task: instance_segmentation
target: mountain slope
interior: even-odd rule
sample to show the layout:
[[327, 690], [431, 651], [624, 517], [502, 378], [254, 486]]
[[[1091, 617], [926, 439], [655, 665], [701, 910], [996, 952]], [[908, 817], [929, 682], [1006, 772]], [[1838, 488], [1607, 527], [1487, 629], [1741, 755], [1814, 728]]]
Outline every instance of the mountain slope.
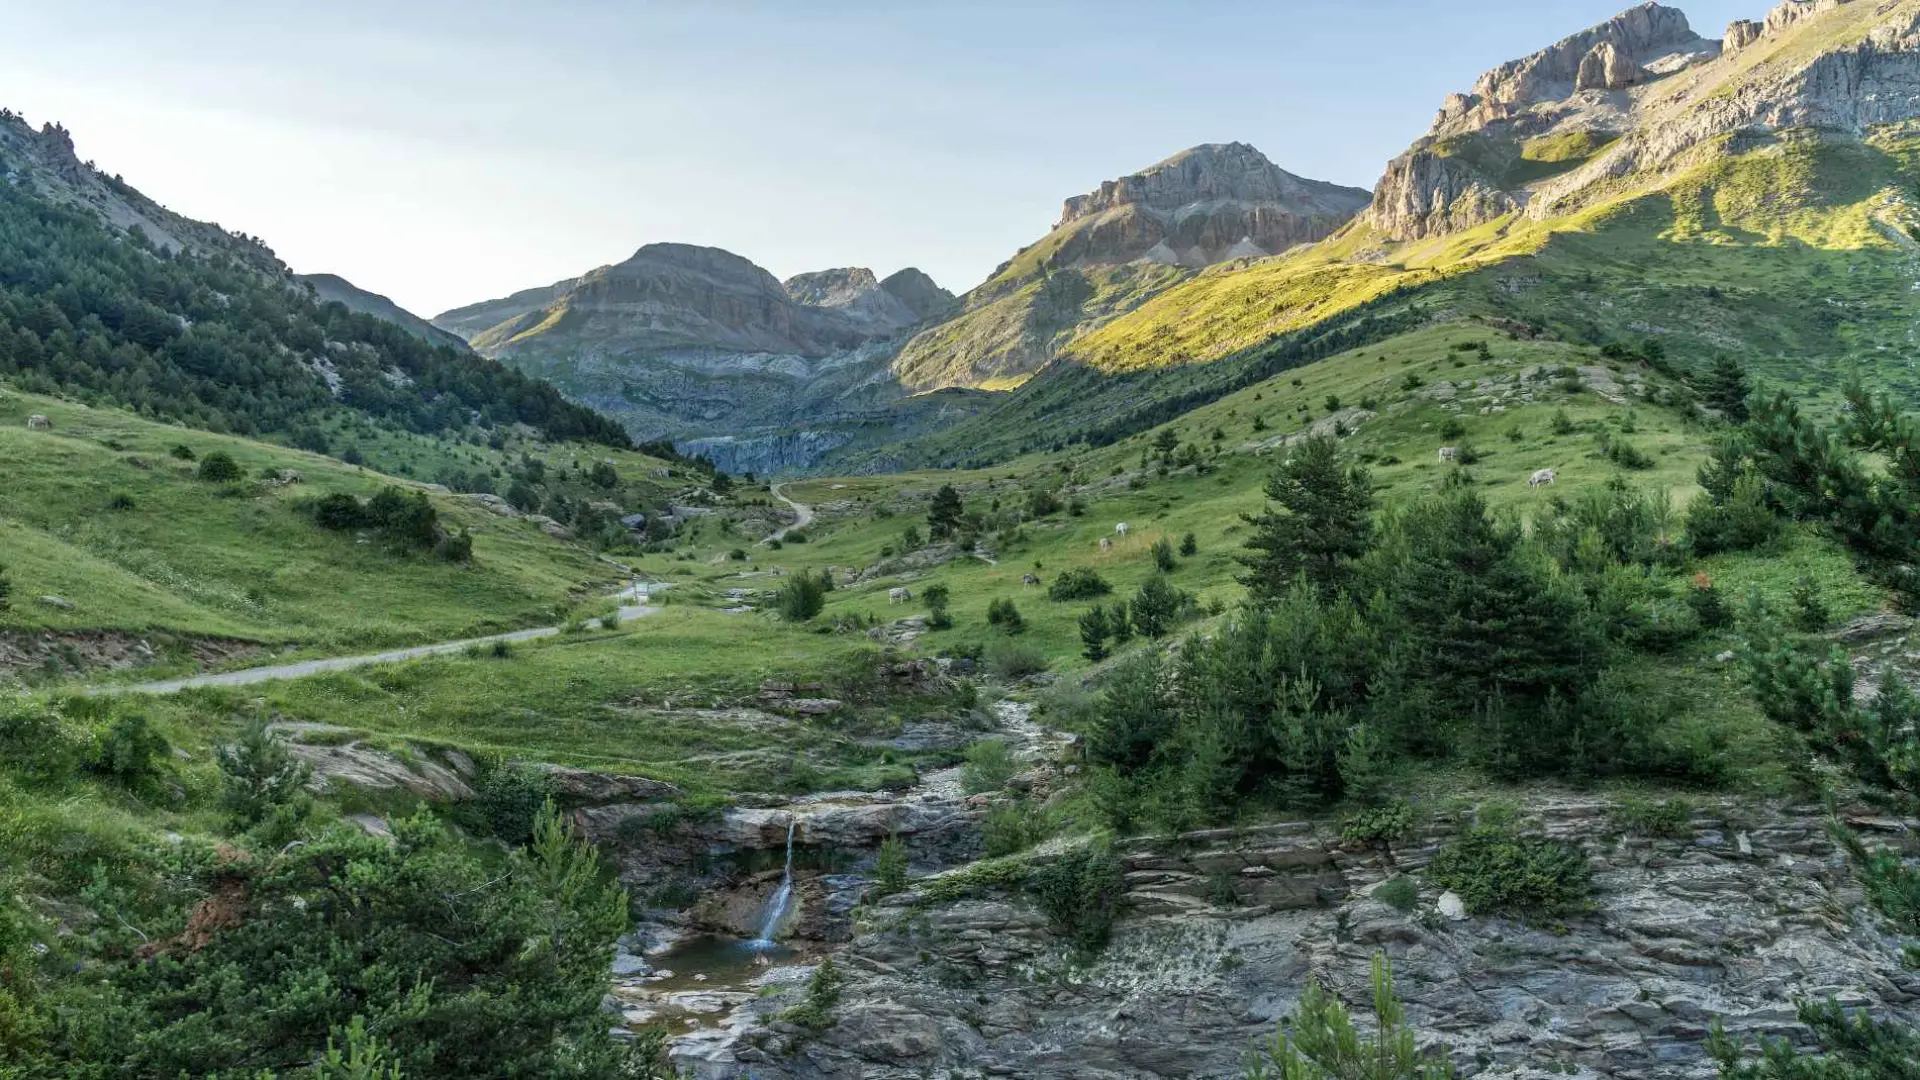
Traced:
[[886, 368], [904, 333], [951, 310], [954, 298], [917, 270], [904, 270], [881, 280], [864, 267], [804, 273], [782, 283], [751, 261], [721, 249], [660, 242], [644, 246], [628, 259], [562, 283], [443, 313], [435, 323], [466, 335], [476, 350], [555, 384], [573, 397], [617, 417], [639, 438], [671, 438], [708, 455], [729, 471], [768, 471], [857, 439], [867, 419], [904, 396]]
[[1693, 34], [1679, 12], [1649, 4], [1480, 78], [1476, 92], [1449, 99], [1432, 132], [1389, 166], [1369, 210], [1331, 239], [1276, 259], [1211, 267], [1070, 338], [1054, 361], [1021, 390], [946, 433], [839, 461], [847, 469], [986, 461], [1082, 439], [1102, 442], [1162, 421], [1259, 376], [1312, 358], [1326, 341], [1351, 344], [1445, 314], [1478, 313], [1520, 333], [1594, 345], [1656, 343], [1676, 369], [1700, 368], [1727, 354], [1780, 381], [1827, 389], [1855, 364], [1873, 381], [1920, 401], [1920, 372], [1908, 356], [1920, 309], [1912, 287], [1920, 275], [1912, 192], [1920, 185], [1920, 3], [1823, 2], [1784, 4], [1763, 23], [1737, 24], [1726, 50]]
[[432, 345], [449, 347], [464, 351], [468, 348], [465, 340], [457, 335], [432, 325], [429, 321], [404, 309], [387, 297], [361, 289], [337, 274], [296, 274], [295, 280], [310, 286], [321, 303], [339, 302], [350, 310], [375, 317], [394, 324]]
[[565, 401], [557, 392], [497, 364], [423, 342], [393, 324], [317, 301], [260, 240], [172, 214], [117, 178], [108, 178], [77, 159], [66, 130], [50, 124], [37, 132], [10, 111], [0, 117], [0, 297], [0, 376], [16, 379], [27, 389], [125, 405], [199, 427], [292, 437], [341, 414], [361, 415], [389, 428], [436, 432], [525, 422], [557, 438], [582, 437], [624, 445], [626, 436], [602, 416]]
[[1263, 258], [1328, 236], [1367, 204], [1368, 192], [1300, 178], [1279, 168], [1249, 145], [1207, 144], [1186, 150], [1138, 173], [1106, 182], [1093, 192], [1066, 200], [1058, 223], [1046, 237], [1022, 250], [965, 298], [965, 313], [916, 337], [903, 350], [893, 369], [903, 383], [917, 391], [948, 386], [1014, 387], [1029, 377], [1078, 333], [1128, 309], [1196, 269], [1227, 261]]

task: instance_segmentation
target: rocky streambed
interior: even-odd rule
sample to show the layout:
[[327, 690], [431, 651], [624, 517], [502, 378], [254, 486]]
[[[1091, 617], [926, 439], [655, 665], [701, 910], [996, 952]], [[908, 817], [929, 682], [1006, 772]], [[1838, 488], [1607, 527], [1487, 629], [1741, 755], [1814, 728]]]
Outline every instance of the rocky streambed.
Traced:
[[[1580, 845], [1595, 871], [1595, 909], [1551, 927], [1459, 915], [1430, 887], [1404, 912], [1373, 897], [1375, 888], [1397, 874], [1417, 875], [1464, 821], [1441, 812], [1404, 841], [1350, 845], [1330, 826], [1294, 822], [1126, 842], [1120, 849], [1127, 884], [1124, 911], [1109, 947], [1094, 961], [1079, 962], [1026, 898], [985, 888], [935, 904], [910, 891], [861, 910], [849, 940], [831, 947], [846, 983], [831, 1026], [816, 1032], [780, 1018], [803, 994], [810, 956], [753, 976], [674, 1042], [674, 1060], [701, 1080], [800, 1080], [1010, 1076], [1096, 1079], [1240, 1076], [1244, 1052], [1293, 1010], [1310, 977], [1357, 1006], [1368, 1000], [1368, 959], [1379, 950], [1393, 961], [1396, 985], [1424, 1042], [1449, 1054], [1465, 1075], [1618, 1077], [1675, 1080], [1716, 1076], [1702, 1043], [1716, 1017], [1735, 1035], [1805, 1036], [1794, 1020], [1794, 999], [1825, 996], [1911, 1022], [1920, 1020], [1920, 975], [1902, 963], [1902, 944], [1874, 918], [1818, 807], [1723, 801], [1701, 807], [1671, 836], [1637, 837], [1608, 800], [1544, 795], [1528, 800], [1521, 813], [1548, 835]], [[1852, 822], [1875, 842], [1920, 850], [1919, 822], [1859, 816]]]

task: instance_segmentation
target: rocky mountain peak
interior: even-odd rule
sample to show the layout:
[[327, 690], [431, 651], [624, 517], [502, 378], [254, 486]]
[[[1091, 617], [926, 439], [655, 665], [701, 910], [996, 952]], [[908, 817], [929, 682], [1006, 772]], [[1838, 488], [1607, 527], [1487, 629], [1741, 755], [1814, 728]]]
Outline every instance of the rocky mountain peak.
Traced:
[[1136, 203], [1171, 212], [1192, 204], [1212, 201], [1273, 202], [1310, 199], [1309, 183], [1281, 169], [1248, 143], [1235, 142], [1223, 144], [1203, 144], [1181, 152], [1135, 174], [1104, 182], [1095, 191], [1065, 200], [1059, 226], [1121, 206]]
[[958, 301], [954, 294], [937, 284], [929, 275], [914, 267], [907, 267], [881, 280], [880, 287], [901, 301], [922, 321], [938, 318], [951, 312]]
[[1920, 5], [1910, 0], [1873, 4], [1860, 0], [1785, 0], [1761, 22], [1740, 19], [1729, 26], [1724, 43], [1698, 37], [1679, 10], [1649, 2], [1482, 76], [1471, 92], [1448, 97], [1429, 134], [1392, 162], [1375, 191], [1368, 219], [1387, 239], [1403, 241], [1468, 229], [1516, 212], [1539, 218], [1566, 213], [1631, 178], [1653, 184], [1692, 149], [1733, 133], [1759, 138], [1791, 128], [1852, 138], [1871, 127], [1920, 118]]
[[1515, 116], [1534, 104], [1562, 100], [1584, 90], [1619, 90], [1642, 80], [1646, 73], [1672, 70], [1719, 55], [1721, 44], [1697, 35], [1681, 10], [1648, 1], [1529, 56], [1503, 64], [1481, 75], [1471, 92], [1449, 96], [1435, 120], [1433, 135], [1454, 134]]
[[833, 307], [844, 306], [867, 294], [881, 289], [879, 282], [872, 270], [865, 268], [837, 268], [799, 274], [786, 280], [783, 285], [787, 292], [796, 302], [812, 306]]

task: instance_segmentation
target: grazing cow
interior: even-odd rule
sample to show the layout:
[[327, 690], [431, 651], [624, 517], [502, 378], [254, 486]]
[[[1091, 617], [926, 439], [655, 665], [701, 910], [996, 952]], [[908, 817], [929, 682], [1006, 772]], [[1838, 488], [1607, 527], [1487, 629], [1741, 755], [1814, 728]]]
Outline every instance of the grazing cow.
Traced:
[[1551, 485], [1555, 483], [1556, 475], [1552, 468], [1537, 470], [1528, 480], [1528, 487], [1535, 488], [1544, 485]]
[[1040, 584], [1040, 578], [1036, 573], [1028, 572], [1023, 577], [1022, 581], [1023, 587], [1033, 587]]
[[911, 590], [903, 587], [895, 587], [889, 589], [888, 598], [890, 604], [909, 602], [912, 598]]
[[1113, 548], [1113, 542], [1111, 538], [1102, 537], [1099, 541], [1099, 549], [1102, 551], [1111, 551]]
[[1457, 447], [1443, 447], [1438, 450], [1438, 458], [1441, 463], [1457, 461], [1459, 456], [1459, 451]]
[[47, 416], [40, 414], [32, 414], [27, 417], [26, 425], [29, 430], [51, 430], [52, 425]]
[[1128, 523], [1124, 522], [1116, 523], [1115, 532], [1118, 536], [1124, 537], [1128, 534], [1129, 528]]

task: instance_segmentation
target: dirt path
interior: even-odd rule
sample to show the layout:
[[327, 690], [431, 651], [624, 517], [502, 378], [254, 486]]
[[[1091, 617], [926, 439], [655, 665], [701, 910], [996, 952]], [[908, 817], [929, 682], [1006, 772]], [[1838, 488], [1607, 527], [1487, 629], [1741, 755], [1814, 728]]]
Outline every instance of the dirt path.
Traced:
[[801, 528], [812, 523], [815, 515], [811, 506], [796, 501], [786, 496], [782, 490], [783, 484], [772, 484], [769, 489], [774, 498], [792, 508], [796, 514], [796, 521], [789, 525], [783, 527], [770, 535], [768, 541], [783, 539], [790, 531]]
[[[484, 647], [499, 642], [522, 642], [555, 636], [563, 632], [561, 627], [551, 626], [349, 657], [332, 657], [152, 682], [93, 687], [87, 692], [95, 694], [168, 694], [189, 688], [246, 685], [381, 664], [463, 652], [469, 648]], [[623, 602], [617, 610], [618, 622], [625, 623], [658, 612], [660, 608], [650, 604], [649, 583], [638, 583], [611, 596]]]

